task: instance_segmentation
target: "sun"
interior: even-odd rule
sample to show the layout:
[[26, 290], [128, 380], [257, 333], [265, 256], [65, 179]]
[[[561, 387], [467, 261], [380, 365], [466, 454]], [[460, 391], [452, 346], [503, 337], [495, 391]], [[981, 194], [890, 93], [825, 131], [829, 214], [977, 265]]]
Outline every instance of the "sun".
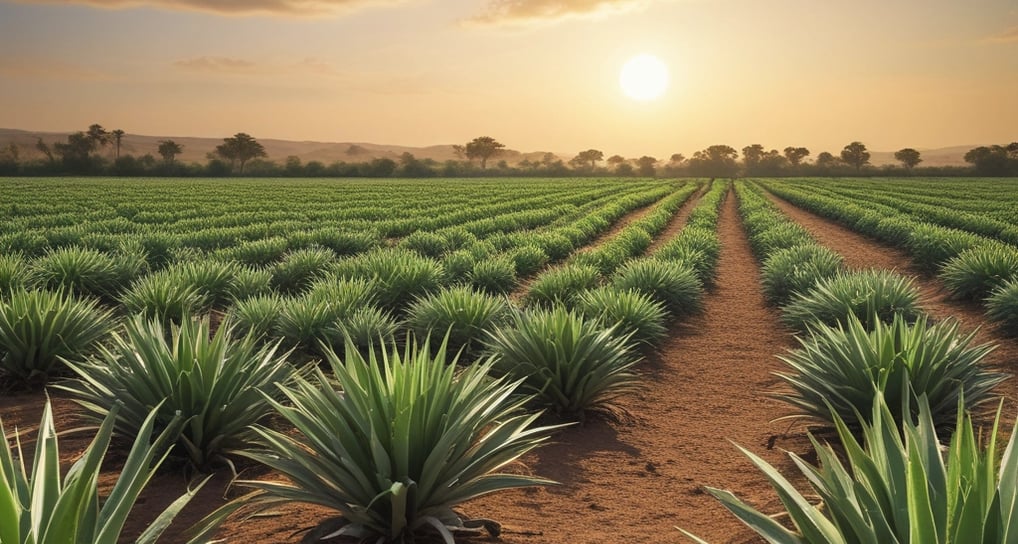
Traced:
[[632, 99], [639, 101], [648, 101], [658, 98], [663, 95], [668, 86], [669, 80], [668, 68], [658, 57], [647, 54], [642, 54], [632, 58], [625, 63], [620, 72], [620, 85], [625, 95]]

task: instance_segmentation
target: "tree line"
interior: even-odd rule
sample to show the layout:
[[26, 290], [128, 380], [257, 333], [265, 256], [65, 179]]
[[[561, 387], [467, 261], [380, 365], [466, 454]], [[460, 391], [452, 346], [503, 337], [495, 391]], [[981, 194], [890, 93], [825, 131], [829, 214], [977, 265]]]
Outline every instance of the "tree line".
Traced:
[[[969, 167], [923, 167], [921, 152], [907, 147], [894, 153], [897, 165], [874, 166], [870, 162], [871, 154], [865, 145], [857, 141], [848, 144], [836, 155], [824, 150], [811, 161], [812, 151], [805, 147], [789, 146], [780, 151], [755, 144], [744, 147], [740, 151], [728, 145], [712, 145], [687, 157], [680, 152], [662, 160], [648, 155], [635, 158], [610, 155], [596, 149], [583, 150], [567, 162], [549, 152], [539, 159], [526, 158], [511, 165], [503, 156], [507, 146], [489, 136], [478, 137], [462, 145], [452, 146], [457, 159], [438, 161], [404, 153], [396, 159], [384, 158], [357, 161], [356, 157], [368, 151], [353, 143], [347, 151], [352, 161], [335, 161], [329, 164], [313, 160], [305, 163], [298, 156], [288, 156], [281, 162], [269, 160], [262, 144], [244, 132], [227, 138], [207, 155], [205, 164], [176, 160], [185, 148], [171, 139], [159, 141], [158, 156], [121, 154], [121, 142], [126, 132], [120, 129], [109, 131], [95, 123], [86, 130], [67, 135], [66, 141], [48, 144], [39, 138], [34, 146], [38, 157], [22, 160], [21, 148], [12, 143], [0, 152], [0, 175], [78, 175], [224, 177], [232, 175], [258, 177], [465, 177], [485, 176], [554, 177], [608, 175], [623, 177], [688, 176], [708, 177], [859, 176], [884, 175], [965, 176], [1018, 176], [1018, 143], [977, 147], [964, 154]], [[112, 160], [102, 155], [108, 145], [113, 152]]]

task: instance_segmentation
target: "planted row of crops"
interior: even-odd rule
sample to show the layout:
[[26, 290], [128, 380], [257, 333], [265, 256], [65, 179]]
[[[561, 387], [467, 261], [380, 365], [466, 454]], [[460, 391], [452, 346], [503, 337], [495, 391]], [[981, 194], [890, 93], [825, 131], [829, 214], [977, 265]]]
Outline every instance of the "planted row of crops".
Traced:
[[[175, 538], [202, 542], [223, 518], [242, 506], [269, 507], [292, 501], [327, 505], [342, 516], [322, 522], [317, 535], [333, 533], [395, 541], [426, 533], [451, 541], [457, 533], [497, 532], [492, 522], [464, 519], [452, 509], [456, 504], [495, 490], [546, 483], [538, 477], [502, 474], [497, 471], [547, 439], [556, 427], [537, 427], [535, 420], [543, 409], [569, 421], [614, 408], [616, 398], [638, 388], [639, 349], [661, 339], [667, 321], [696, 309], [720, 249], [714, 229], [726, 187], [719, 182], [701, 198], [686, 228], [654, 255], [640, 256], [700, 185], [663, 183], [618, 195], [599, 207], [577, 206], [568, 219], [481, 238], [466, 230], [415, 231], [390, 247], [366, 247], [342, 256], [332, 247], [315, 244], [296, 249], [271, 243], [226, 257], [222, 250], [171, 255], [153, 267], [147, 253], [68, 246], [35, 257], [9, 252], [0, 257], [0, 377], [9, 388], [49, 384], [79, 402], [86, 417], [101, 425], [95, 443], [63, 479], [55, 465], [59, 452], [49, 409], [45, 412], [40, 441], [46, 444], [31, 467], [19, 467], [10, 451], [0, 461], [7, 485], [1, 488], [0, 541], [64, 542], [69, 533], [86, 542], [115, 542], [145, 478], [161, 464], [167, 445], [174, 444], [173, 454], [203, 473], [246, 460], [266, 464], [288, 480], [248, 482], [254, 490]], [[654, 209], [587, 254], [599, 255], [595, 272], [596, 282], [575, 296], [518, 309], [506, 297], [520, 279], [570, 256], [632, 210], [656, 203]], [[136, 438], [117, 490], [101, 502], [94, 479], [113, 434]], [[185, 494], [140, 539], [153, 542], [190, 497]], [[259, 426], [275, 413], [299, 432]], [[59, 504], [42, 516], [31, 504]]]
[[[993, 238], [915, 218], [892, 207], [871, 203], [855, 203], [852, 198], [832, 192], [807, 188], [796, 182], [770, 180], [763, 183], [768, 190], [796, 205], [838, 222], [858, 232], [902, 249], [910, 255], [915, 266], [926, 273], [936, 274], [954, 297], [963, 300], [978, 301], [985, 306], [988, 319], [1010, 334], [1018, 334], [1018, 248]], [[946, 199], [941, 206], [943, 214], [952, 214], [951, 202]]]
[[792, 406], [798, 415], [830, 422], [836, 428], [842, 451], [810, 437], [820, 462], [819, 468], [792, 454], [792, 459], [808, 481], [812, 493], [804, 495], [767, 462], [745, 449], [739, 448], [763, 472], [781, 498], [794, 531], [725, 490], [707, 489], [734, 514], [769, 542], [849, 543], [854, 542], [1007, 542], [1018, 531], [1018, 517], [1012, 508], [1018, 492], [1018, 453], [1013, 432], [1002, 459], [996, 442], [1000, 410], [987, 440], [978, 439], [969, 411], [992, 399], [992, 388], [1006, 377], [985, 367], [982, 361], [992, 348], [972, 345], [972, 335], [962, 335], [951, 320], [932, 325], [914, 308], [915, 290], [899, 276], [877, 271], [843, 273], [839, 255], [815, 243], [806, 231], [781, 214], [758, 186], [740, 181], [736, 190], [741, 214], [754, 251], [762, 263], [762, 281], [771, 301], [781, 306], [786, 321], [801, 328], [800, 347], [781, 358], [789, 369], [781, 375], [787, 390], [774, 395]]

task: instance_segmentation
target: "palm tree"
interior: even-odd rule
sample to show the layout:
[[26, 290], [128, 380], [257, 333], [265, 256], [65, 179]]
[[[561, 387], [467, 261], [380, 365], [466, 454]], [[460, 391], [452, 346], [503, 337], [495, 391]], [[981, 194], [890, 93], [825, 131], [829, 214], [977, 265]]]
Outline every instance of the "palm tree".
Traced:
[[111, 134], [115, 144], [116, 154], [116, 159], [120, 158], [121, 141], [126, 132], [121, 129], [115, 129], [109, 134]]

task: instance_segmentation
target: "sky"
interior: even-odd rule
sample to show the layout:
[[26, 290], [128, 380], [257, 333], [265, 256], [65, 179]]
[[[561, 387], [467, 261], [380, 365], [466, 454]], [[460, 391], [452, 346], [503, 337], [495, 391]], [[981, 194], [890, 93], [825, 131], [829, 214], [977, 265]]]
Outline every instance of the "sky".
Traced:
[[[662, 158], [723, 143], [737, 148], [756, 143], [779, 149], [792, 145], [836, 152], [855, 139], [878, 151], [1018, 141], [1018, 3], [1013, 0], [515, 0], [0, 0], [0, 127], [45, 131], [83, 130], [92, 123], [144, 135], [225, 137], [241, 131], [263, 138], [419, 146], [459, 143], [488, 134], [515, 150], [571, 153], [591, 148], [630, 157], [648, 154]], [[625, 61], [641, 53], [657, 56], [668, 66], [670, 85], [660, 98], [639, 103], [620, 90], [619, 72]]]

